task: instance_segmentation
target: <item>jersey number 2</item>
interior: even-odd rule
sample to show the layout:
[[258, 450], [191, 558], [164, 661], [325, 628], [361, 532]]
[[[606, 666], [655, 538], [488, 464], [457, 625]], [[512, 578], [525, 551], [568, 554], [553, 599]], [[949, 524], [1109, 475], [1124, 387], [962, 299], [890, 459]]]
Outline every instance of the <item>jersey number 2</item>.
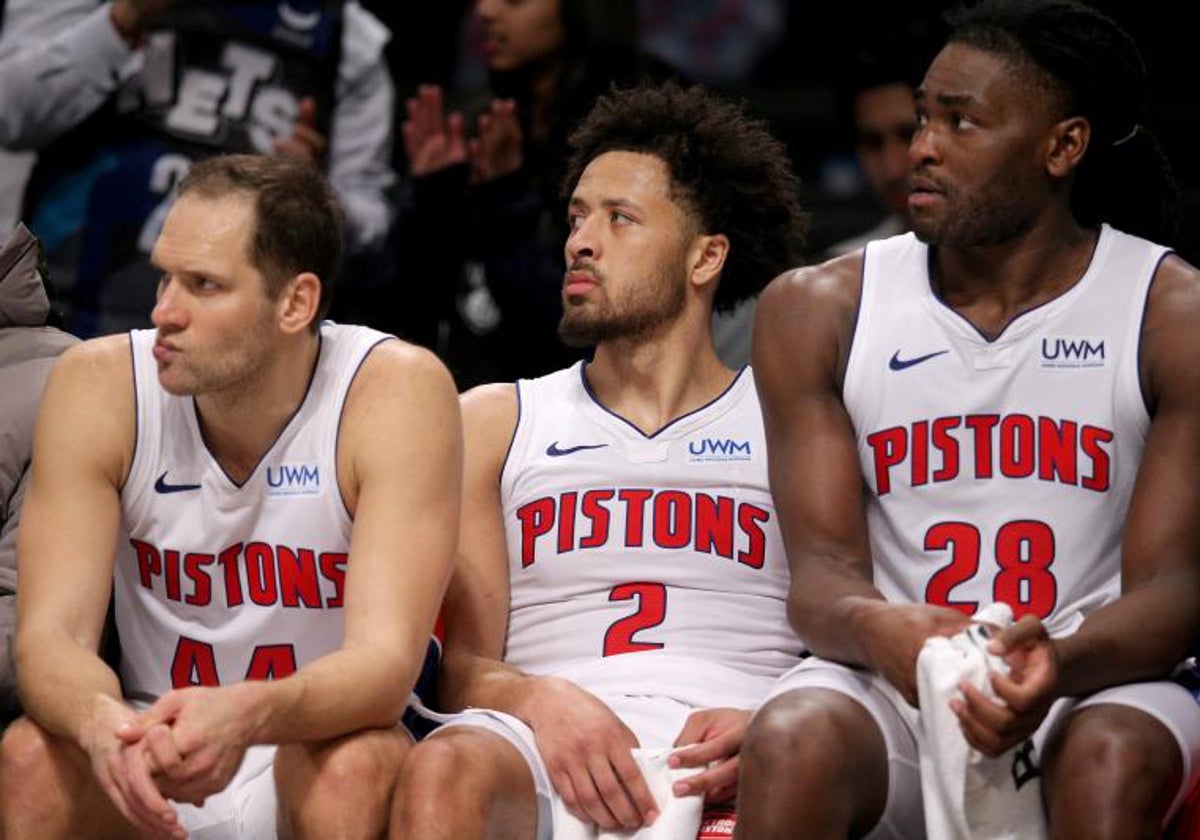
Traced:
[[604, 656], [659, 649], [663, 647], [663, 643], [634, 640], [634, 636], [640, 631], [660, 625], [665, 618], [666, 606], [666, 589], [664, 583], [634, 582], [616, 585], [609, 594], [609, 601], [636, 600], [637, 604], [633, 613], [614, 622], [608, 629], [605, 635], [603, 651]]
[[[1029, 613], [1043, 619], [1053, 612], [1057, 599], [1057, 582], [1051, 569], [1055, 556], [1054, 532], [1047, 523], [1034, 520], [1015, 520], [1006, 523], [997, 530], [994, 554], [998, 571], [993, 580], [992, 600], [1009, 604], [1016, 619]], [[951, 551], [951, 560], [931, 577], [926, 588], [926, 603], [958, 609], [968, 615], [973, 615], [980, 605], [975, 601], [954, 600], [951, 595], [954, 588], [974, 577], [980, 569], [981, 537], [977, 526], [962, 522], [942, 522], [931, 526], [925, 536], [924, 548], [928, 551]]]

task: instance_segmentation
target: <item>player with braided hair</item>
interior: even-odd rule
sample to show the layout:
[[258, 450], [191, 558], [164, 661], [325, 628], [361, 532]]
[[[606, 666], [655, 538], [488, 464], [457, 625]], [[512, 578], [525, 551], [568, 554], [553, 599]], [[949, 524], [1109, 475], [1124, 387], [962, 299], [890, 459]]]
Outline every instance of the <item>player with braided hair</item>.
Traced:
[[[749, 726], [742, 757], [738, 831], [745, 837], [915, 837], [926, 832], [923, 784], [947, 772], [938, 743], [996, 761], [1003, 771], [956, 806], [969, 824], [984, 799], [1033, 794], [1029, 809], [1008, 811], [1010, 825], [1045, 803], [1050, 834], [1062, 837], [1157, 836], [1200, 771], [1200, 707], [1170, 676], [1200, 629], [1200, 470], [1200, 273], [1166, 248], [1141, 236], [1170, 237], [1175, 212], [1169, 176], [1150, 134], [1140, 124], [1142, 65], [1135, 43], [1114, 21], [1075, 0], [986, 0], [953, 16], [950, 40], [933, 60], [916, 95], [918, 127], [909, 151], [911, 233], [872, 243], [860, 252], [780, 276], [763, 292], [753, 348], [769, 448], [771, 484], [793, 573], [789, 617], [815, 654], [782, 679]], [[941, 700], [917, 686], [938, 636], [956, 636], [989, 601], [1007, 604], [1018, 619], [987, 645], [998, 664], [976, 684], [955, 681]], [[931, 741], [928, 719], [943, 708], [947, 741]], [[1124, 189], [1130, 178], [1144, 195], [1138, 201]]]

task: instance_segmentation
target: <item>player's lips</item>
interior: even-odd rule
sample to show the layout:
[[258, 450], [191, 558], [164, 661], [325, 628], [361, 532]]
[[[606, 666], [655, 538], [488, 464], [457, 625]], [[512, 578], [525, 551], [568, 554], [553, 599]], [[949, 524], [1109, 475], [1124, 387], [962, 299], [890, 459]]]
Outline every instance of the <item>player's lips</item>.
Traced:
[[567, 272], [564, 279], [564, 292], [569, 295], [580, 295], [586, 293], [598, 285], [598, 281], [595, 275], [589, 272], [576, 270]]
[[157, 361], [164, 361], [174, 355], [180, 353], [179, 348], [169, 342], [159, 339], [153, 344], [153, 355]]
[[910, 209], [917, 209], [930, 206], [944, 199], [943, 189], [934, 180], [921, 176], [911, 176], [909, 180], [909, 188], [908, 205]]

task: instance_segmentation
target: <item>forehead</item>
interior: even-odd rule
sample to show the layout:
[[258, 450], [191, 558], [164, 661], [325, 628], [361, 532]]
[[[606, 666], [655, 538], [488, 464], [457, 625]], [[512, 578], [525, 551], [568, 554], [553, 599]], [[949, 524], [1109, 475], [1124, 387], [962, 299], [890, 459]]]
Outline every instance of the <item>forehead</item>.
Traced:
[[250, 197], [234, 193], [215, 198], [189, 193], [177, 199], [168, 214], [152, 254], [152, 261], [161, 268], [179, 271], [216, 274], [230, 276], [249, 263], [248, 246], [254, 227], [254, 206]]
[[913, 95], [910, 86], [902, 82], [895, 82], [861, 91], [855, 98], [855, 118], [860, 129], [875, 130], [885, 130], [894, 126], [910, 126], [915, 120]]
[[1026, 112], [1033, 101], [1044, 102], [1045, 90], [1035, 83], [1034, 71], [1029, 67], [998, 53], [961, 43], [950, 43], [937, 55], [927, 71], [923, 82], [917, 93], [917, 98], [927, 106], [943, 103], [967, 102], [989, 108], [1016, 108]]
[[608, 151], [594, 158], [583, 171], [572, 195], [572, 200], [582, 200], [590, 203], [620, 200], [649, 205], [657, 201], [671, 202], [671, 183], [669, 169], [663, 160], [652, 154], [624, 151]]

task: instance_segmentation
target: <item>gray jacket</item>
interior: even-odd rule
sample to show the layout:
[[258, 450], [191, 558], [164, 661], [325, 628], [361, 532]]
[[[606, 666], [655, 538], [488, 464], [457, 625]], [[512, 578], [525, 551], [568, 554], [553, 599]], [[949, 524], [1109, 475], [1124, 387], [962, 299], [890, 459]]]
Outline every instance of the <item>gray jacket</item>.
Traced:
[[18, 710], [11, 652], [14, 625], [17, 576], [16, 561], [16, 534], [21, 504], [27, 487], [34, 421], [44, 384], [56, 357], [78, 340], [74, 336], [45, 325], [51, 307], [38, 271], [39, 246], [34, 236], [20, 224], [0, 247], [0, 722], [12, 716]]

